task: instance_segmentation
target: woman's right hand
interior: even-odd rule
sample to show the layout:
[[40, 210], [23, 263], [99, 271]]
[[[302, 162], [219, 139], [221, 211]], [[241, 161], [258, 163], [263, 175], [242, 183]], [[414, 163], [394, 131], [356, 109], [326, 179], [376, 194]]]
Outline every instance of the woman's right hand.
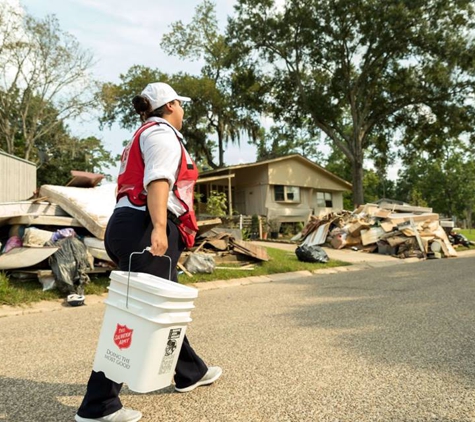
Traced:
[[155, 256], [163, 256], [168, 248], [168, 239], [166, 231], [166, 227], [162, 228], [153, 228], [151, 235], [151, 246], [150, 253]]

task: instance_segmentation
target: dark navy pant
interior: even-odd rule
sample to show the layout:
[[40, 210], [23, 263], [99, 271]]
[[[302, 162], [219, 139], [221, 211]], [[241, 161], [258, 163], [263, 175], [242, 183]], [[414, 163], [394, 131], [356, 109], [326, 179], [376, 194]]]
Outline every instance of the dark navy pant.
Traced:
[[[107, 226], [105, 237], [105, 245], [108, 255], [118, 266], [121, 271], [129, 271], [129, 257], [132, 252], [141, 252], [145, 247], [150, 246], [151, 231], [153, 227], [148, 212], [141, 211], [127, 207], [123, 207], [115, 210]], [[122, 407], [119, 395], [122, 385], [114, 382], [106, 378], [103, 372], [92, 371], [87, 387], [86, 393], [78, 412], [79, 416], [86, 418], [99, 418], [114, 413]], [[174, 379], [177, 387], [183, 388], [193, 384], [202, 378], [207, 370], [207, 366], [193, 350], [185, 336], [183, 344], [179, 355]], [[147, 252], [141, 255], [132, 255], [131, 271], [148, 273], [165, 279], [169, 278], [170, 261], [166, 258], [153, 256]], [[166, 253], [171, 259], [171, 280], [177, 282], [176, 264], [184, 248], [177, 226], [169, 219], [167, 225], [168, 249]]]

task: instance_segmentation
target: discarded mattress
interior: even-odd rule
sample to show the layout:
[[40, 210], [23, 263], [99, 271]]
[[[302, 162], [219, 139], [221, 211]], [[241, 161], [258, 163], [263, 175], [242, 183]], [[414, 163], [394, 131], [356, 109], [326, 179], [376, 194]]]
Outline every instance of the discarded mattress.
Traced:
[[70, 187], [65, 186], [45, 185], [41, 186], [40, 191], [40, 196], [46, 197], [53, 202], [58, 205], [76, 219], [90, 232], [99, 239], [104, 239], [105, 231], [109, 219], [113, 212], [116, 201], [115, 196], [116, 184], [108, 184], [101, 186], [92, 188]]
[[9, 250], [10, 251], [0, 255], [0, 270], [7, 270], [25, 268], [38, 264], [52, 255], [60, 248], [57, 247], [20, 247]]
[[94, 258], [113, 262], [112, 261], [112, 260], [108, 255], [105, 249], [104, 242], [103, 240], [100, 240], [96, 238], [86, 236], [83, 240], [88, 250]]
[[6, 224], [12, 224], [8, 221], [12, 218], [16, 217], [29, 216], [33, 217], [38, 216], [65, 217], [69, 217], [67, 213], [58, 205], [45, 202], [39, 202], [35, 203], [28, 201], [22, 201], [18, 202], [12, 202], [0, 203], [0, 226]]

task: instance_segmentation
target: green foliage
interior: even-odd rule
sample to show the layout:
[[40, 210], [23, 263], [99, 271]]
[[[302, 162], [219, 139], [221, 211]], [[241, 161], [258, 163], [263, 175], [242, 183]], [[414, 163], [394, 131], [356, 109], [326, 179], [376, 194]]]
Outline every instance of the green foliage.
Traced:
[[226, 216], [227, 206], [227, 198], [225, 193], [223, 192], [211, 191], [209, 196], [207, 200], [207, 206], [206, 208], [208, 213], [213, 216], [219, 217]]
[[270, 232], [278, 232], [281, 224], [279, 220], [275, 219], [271, 219], [268, 221]]
[[444, 154], [437, 158], [422, 155], [412, 161], [401, 171], [397, 191], [400, 199], [415, 205], [426, 205], [432, 207], [434, 211], [448, 217], [471, 220], [471, 213], [475, 203], [475, 161], [472, 154], [462, 142], [445, 139]]
[[374, 159], [378, 173], [392, 159], [391, 152], [396, 142], [401, 143], [407, 152], [430, 148], [435, 151], [441, 148], [442, 133], [454, 137], [463, 132], [472, 130], [475, 112], [473, 103], [465, 100], [473, 95], [475, 74], [473, 65], [474, 47], [473, 37], [466, 36], [474, 29], [474, 2], [448, 0], [407, 1], [395, 0], [377, 2], [370, 0], [347, 1], [289, 0], [282, 2], [267, 0], [237, 0], [235, 17], [228, 24], [228, 35], [234, 51], [242, 57], [238, 62], [241, 68], [244, 63], [260, 71], [259, 80], [265, 80], [271, 88], [266, 96], [267, 110], [275, 120], [292, 126], [306, 128], [311, 132], [319, 128], [350, 162], [354, 204], [364, 203], [363, 168], [365, 157]]
[[71, 178], [70, 170], [77, 170], [95, 173], [101, 173], [105, 168], [109, 168], [115, 161], [108, 150], [106, 151], [101, 141], [95, 137], [90, 137], [83, 139], [74, 138], [65, 133], [62, 142], [50, 142], [41, 145], [41, 162], [38, 167], [37, 174], [37, 179], [38, 185], [47, 184], [65, 185]]
[[[201, 72], [201, 80], [207, 83], [201, 85], [207, 89], [202, 89], [198, 86], [192, 87], [188, 90], [183, 90], [187, 95], [195, 96], [197, 100], [190, 108], [190, 112], [197, 115], [199, 119], [192, 119], [196, 127], [201, 127], [205, 132], [216, 135], [218, 151], [218, 164], [216, 165], [211, 158], [211, 152], [207, 156], [208, 163], [214, 168], [224, 166], [224, 154], [225, 146], [229, 143], [239, 144], [242, 134], [247, 134], [250, 139], [257, 139], [259, 132], [259, 101], [248, 102], [243, 106], [242, 97], [236, 92], [243, 92], [243, 87], [253, 93], [259, 93], [262, 89], [251, 68], [246, 68], [243, 72], [240, 67], [231, 72], [230, 65], [234, 59], [235, 54], [224, 35], [219, 33], [214, 2], [205, 0], [195, 8], [195, 14], [190, 23], [186, 25], [180, 21], [173, 23], [170, 32], [164, 35], [161, 44], [162, 48], [169, 54], [177, 56], [184, 60], [204, 60], [205, 64]], [[188, 125], [193, 124], [187, 120]]]
[[253, 231], [257, 231], [259, 228], [259, 219], [258, 215], [254, 214], [251, 217], [251, 228]]
[[[395, 194], [395, 183], [386, 177], [386, 167], [378, 170], [365, 169], [363, 179], [364, 195], [364, 199], [363, 203], [367, 203], [376, 201], [382, 198], [393, 198]], [[325, 163], [325, 168], [336, 175], [345, 180], [351, 180], [351, 164], [342, 151], [333, 147]], [[352, 196], [350, 192], [344, 192], [343, 197], [343, 207], [347, 210], [351, 210], [355, 208], [353, 202]]]
[[209, 123], [208, 115], [209, 109], [214, 102], [219, 100], [220, 96], [213, 81], [205, 77], [197, 77], [179, 73], [174, 75], [169, 75], [148, 67], [136, 65], [131, 67], [126, 74], [120, 74], [120, 83], [116, 84], [110, 83], [104, 84], [100, 96], [100, 101], [103, 111], [100, 121], [102, 126], [110, 126], [114, 123], [118, 123], [123, 128], [133, 131], [140, 125], [140, 119], [133, 109], [132, 102], [133, 97], [141, 92], [149, 82], [159, 81], [169, 83], [177, 92], [192, 98], [192, 103], [185, 105], [185, 117], [186, 121], [181, 131], [184, 136], [187, 149], [194, 158], [198, 165], [209, 165], [215, 168], [212, 151], [216, 144], [208, 138], [214, 129]]
[[250, 240], [251, 236], [251, 230], [249, 229], [243, 228], [242, 230], [241, 228], [242, 238], [244, 240]]
[[461, 229], [463, 230], [458, 230], [457, 232], [465, 236], [468, 240], [473, 241], [475, 242], [475, 230], [473, 229]]
[[269, 131], [262, 130], [258, 138], [250, 143], [257, 145], [257, 161], [261, 161], [293, 154], [299, 154], [311, 160], [318, 162], [322, 161], [323, 155], [319, 148], [319, 145], [315, 138], [305, 130], [290, 126], [281, 124], [272, 126]]
[[74, 37], [61, 30], [58, 20], [53, 16], [48, 16], [43, 19], [36, 19], [26, 13], [20, 13], [3, 1], [0, 5], [0, 70], [3, 76], [0, 82], [0, 148], [11, 154], [36, 162], [41, 161], [40, 154], [41, 143], [47, 138], [62, 143], [66, 120], [75, 118], [90, 110], [94, 105], [95, 83], [90, 76], [89, 71], [93, 63], [92, 55], [81, 47]]

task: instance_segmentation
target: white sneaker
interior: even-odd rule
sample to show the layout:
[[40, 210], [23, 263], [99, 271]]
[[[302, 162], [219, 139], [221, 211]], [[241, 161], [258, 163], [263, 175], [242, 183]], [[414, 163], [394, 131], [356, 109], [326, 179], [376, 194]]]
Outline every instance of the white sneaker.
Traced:
[[222, 373], [222, 369], [219, 367], [209, 367], [205, 375], [196, 383], [184, 388], [179, 388], [175, 387], [175, 391], [183, 393], [185, 392], [189, 392], [200, 386], [209, 385], [213, 383], [220, 377]]
[[76, 414], [75, 417], [75, 421], [78, 422], [99, 421], [100, 422], [135, 422], [139, 421], [142, 417], [142, 413], [138, 411], [128, 408], [122, 407], [121, 409], [109, 415], [103, 417], [97, 418], [83, 418]]

